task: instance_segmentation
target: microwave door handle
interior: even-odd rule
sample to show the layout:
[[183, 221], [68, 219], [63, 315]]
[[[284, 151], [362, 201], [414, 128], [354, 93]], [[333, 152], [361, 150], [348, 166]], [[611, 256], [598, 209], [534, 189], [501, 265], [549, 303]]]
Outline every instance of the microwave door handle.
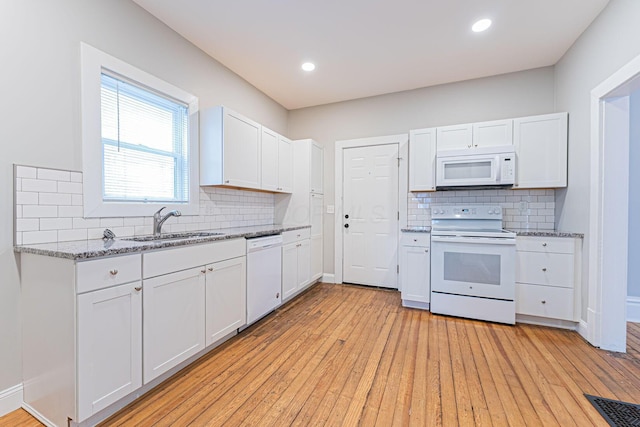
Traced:
[[459, 237], [432, 236], [431, 236], [431, 242], [454, 243], [488, 244], [495, 245], [515, 245], [515, 239], [495, 238], [481, 238]]
[[495, 170], [495, 182], [497, 183], [501, 182], [501, 161], [500, 156], [496, 156], [496, 162], [497, 162]]

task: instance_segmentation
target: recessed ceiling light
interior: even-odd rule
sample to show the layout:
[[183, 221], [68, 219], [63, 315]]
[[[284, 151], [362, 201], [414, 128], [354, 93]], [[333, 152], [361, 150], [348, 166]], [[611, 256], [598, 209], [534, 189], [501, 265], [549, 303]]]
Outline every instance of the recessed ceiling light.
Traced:
[[315, 64], [314, 64], [310, 62], [306, 62], [302, 64], [301, 68], [305, 71], [313, 71], [315, 68]]
[[481, 32], [486, 30], [491, 26], [492, 22], [490, 19], [481, 19], [474, 23], [472, 27], [472, 31], [477, 32]]

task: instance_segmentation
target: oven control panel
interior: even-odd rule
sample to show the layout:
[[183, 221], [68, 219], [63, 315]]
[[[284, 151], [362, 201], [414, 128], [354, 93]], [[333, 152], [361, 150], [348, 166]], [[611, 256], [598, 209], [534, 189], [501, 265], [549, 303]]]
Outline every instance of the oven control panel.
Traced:
[[445, 219], [502, 219], [502, 208], [498, 205], [470, 205], [466, 206], [462, 205], [448, 205], [446, 206], [434, 206], [432, 209], [432, 218]]

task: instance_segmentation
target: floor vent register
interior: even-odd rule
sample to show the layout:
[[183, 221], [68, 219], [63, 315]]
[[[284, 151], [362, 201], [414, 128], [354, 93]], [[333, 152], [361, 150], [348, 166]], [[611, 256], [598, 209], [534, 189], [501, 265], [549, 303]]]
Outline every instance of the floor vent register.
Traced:
[[617, 427], [640, 427], [640, 405], [614, 400], [604, 398], [585, 394], [585, 396], [592, 404], [609, 424], [610, 426]]

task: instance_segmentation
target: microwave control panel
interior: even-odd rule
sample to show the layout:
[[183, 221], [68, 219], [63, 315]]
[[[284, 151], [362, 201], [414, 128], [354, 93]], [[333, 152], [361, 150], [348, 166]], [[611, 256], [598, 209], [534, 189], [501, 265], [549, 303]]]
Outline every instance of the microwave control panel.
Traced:
[[503, 183], [514, 182], [514, 169], [515, 159], [513, 155], [509, 155], [505, 156], [501, 156], [500, 162], [501, 164], [501, 180]]

